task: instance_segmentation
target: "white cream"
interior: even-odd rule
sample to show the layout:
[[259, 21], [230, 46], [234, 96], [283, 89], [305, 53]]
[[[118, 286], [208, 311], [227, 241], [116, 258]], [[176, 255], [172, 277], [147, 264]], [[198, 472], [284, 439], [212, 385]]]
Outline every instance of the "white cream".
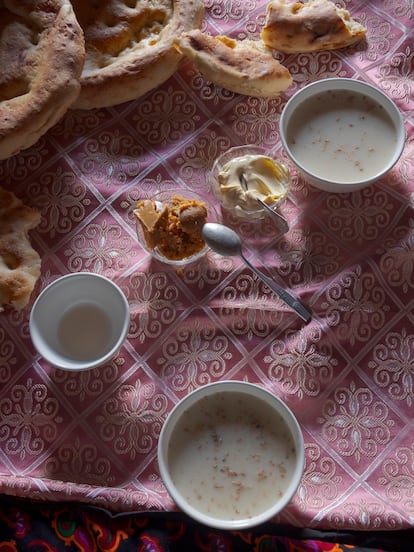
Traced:
[[168, 463], [173, 483], [189, 504], [211, 517], [227, 520], [250, 518], [265, 511], [281, 497], [288, 486], [295, 469], [296, 459], [296, 449], [288, 427], [280, 415], [276, 415], [273, 409], [263, 401], [238, 392], [221, 392], [204, 398], [202, 402], [190, 407], [174, 430], [170, 440]]
[[381, 172], [382, 168], [389, 163], [394, 154], [397, 135], [395, 126], [389, 115], [382, 106], [364, 94], [351, 91], [325, 91], [302, 102], [292, 116], [288, 129], [287, 142], [298, 163], [309, 172], [323, 179], [351, 183], [372, 177]]
[[[225, 164], [218, 175], [218, 183], [224, 205], [229, 208], [233, 208], [237, 206], [245, 210], [249, 211], [262, 210], [257, 201], [258, 198], [271, 205], [285, 197], [287, 194], [288, 185], [290, 180], [290, 174], [286, 166], [265, 155], [249, 154], [243, 156], [237, 157]], [[243, 189], [240, 179], [241, 174], [244, 175], [247, 185], [247, 191]]]

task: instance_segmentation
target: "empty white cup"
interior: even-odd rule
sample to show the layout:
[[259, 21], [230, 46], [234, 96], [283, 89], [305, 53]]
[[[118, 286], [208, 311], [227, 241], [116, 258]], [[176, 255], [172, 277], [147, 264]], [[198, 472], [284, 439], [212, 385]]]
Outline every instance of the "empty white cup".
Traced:
[[104, 363], [114, 356], [126, 338], [130, 322], [129, 305], [123, 292], [116, 284], [104, 276], [87, 272], [69, 274], [59, 278], [46, 287], [35, 301], [30, 315], [29, 326], [33, 344], [42, 357], [54, 366], [62, 369], [79, 371], [94, 368]]

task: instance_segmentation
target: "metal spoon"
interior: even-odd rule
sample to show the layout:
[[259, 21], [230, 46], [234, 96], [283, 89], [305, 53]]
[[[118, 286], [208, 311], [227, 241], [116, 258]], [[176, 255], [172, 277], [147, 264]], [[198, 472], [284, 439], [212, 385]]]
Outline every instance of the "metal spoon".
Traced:
[[224, 225], [216, 223], [205, 223], [202, 229], [202, 235], [208, 246], [219, 254], [225, 256], [240, 256], [243, 260], [258, 277], [289, 306], [307, 323], [311, 318], [311, 313], [292, 295], [273, 280], [267, 276], [258, 269], [243, 255], [240, 238], [237, 233], [230, 228]]
[[[266, 204], [264, 201], [257, 197], [255, 199], [261, 206], [261, 207], [265, 209], [272, 218], [273, 221], [280, 231], [284, 233], [288, 232], [289, 228], [288, 222], [287, 222], [286, 218]], [[245, 176], [242, 172], [239, 176], [240, 183], [243, 190], [248, 192], [248, 184]]]

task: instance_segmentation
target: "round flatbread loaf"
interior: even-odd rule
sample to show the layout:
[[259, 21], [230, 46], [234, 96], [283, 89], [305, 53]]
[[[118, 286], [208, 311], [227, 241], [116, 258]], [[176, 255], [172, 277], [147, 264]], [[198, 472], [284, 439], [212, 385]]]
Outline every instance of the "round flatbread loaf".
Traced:
[[367, 29], [353, 19], [347, 10], [339, 8], [331, 0], [310, 0], [306, 2], [287, 2], [283, 0], [274, 0], [268, 4], [266, 20], [261, 35], [263, 42], [269, 47], [285, 53], [301, 53], [335, 49], [350, 46], [365, 37]]
[[250, 40], [238, 41], [225, 36], [213, 36], [203, 33], [199, 30], [194, 30], [184, 34], [175, 40], [176, 47], [192, 61], [201, 74], [208, 80], [222, 87], [237, 93], [258, 97], [274, 97], [286, 89], [293, 82], [289, 70], [277, 61], [261, 41], [254, 41]]
[[173, 46], [173, 39], [183, 32], [201, 26], [204, 13], [204, 0], [159, 0], [155, 1], [143, 0], [72, 0], [72, 5], [85, 36], [86, 59], [81, 79], [81, 92], [73, 107], [84, 109], [110, 106], [136, 99], [165, 81], [176, 71], [182, 56]]
[[76, 98], [80, 90], [79, 79], [84, 61], [84, 49], [83, 34], [68, 0], [5, 0], [0, 3], [0, 159], [5, 159], [32, 145], [50, 128], [59, 120]]

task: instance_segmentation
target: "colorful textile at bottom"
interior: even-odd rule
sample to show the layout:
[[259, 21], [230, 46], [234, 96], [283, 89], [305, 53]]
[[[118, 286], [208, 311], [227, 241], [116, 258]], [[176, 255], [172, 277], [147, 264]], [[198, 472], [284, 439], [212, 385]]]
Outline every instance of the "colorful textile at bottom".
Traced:
[[50, 503], [45, 504], [21, 500], [10, 500], [0, 495], [0, 552], [57, 552], [62, 551], [101, 552], [174, 552], [190, 550], [194, 552], [371, 552], [383, 552], [382, 549], [362, 547], [352, 544], [345, 544], [314, 539], [297, 538], [277, 533], [277, 526], [270, 526], [275, 528], [274, 535], [268, 531], [269, 525], [264, 530], [260, 529], [241, 531], [220, 531], [197, 524], [181, 515], [133, 513], [113, 515], [105, 510], [88, 506]]

